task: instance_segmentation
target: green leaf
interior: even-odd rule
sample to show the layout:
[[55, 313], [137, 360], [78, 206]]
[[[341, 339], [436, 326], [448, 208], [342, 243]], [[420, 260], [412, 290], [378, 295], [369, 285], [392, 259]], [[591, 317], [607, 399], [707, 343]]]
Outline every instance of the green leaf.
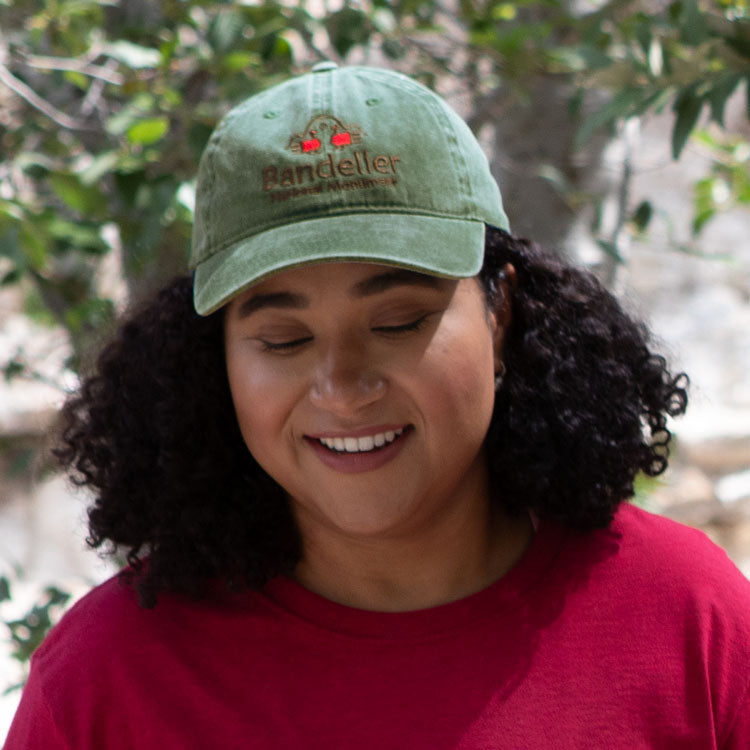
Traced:
[[597, 239], [597, 243], [602, 250], [610, 257], [614, 259], [619, 264], [624, 264], [624, 260], [614, 243], [610, 241], [601, 239]]
[[612, 64], [612, 60], [606, 53], [594, 46], [586, 44], [573, 47], [563, 46], [551, 50], [546, 54], [551, 62], [556, 63], [566, 71], [581, 72], [587, 72], [605, 68]]
[[114, 173], [115, 183], [118, 193], [126, 205], [131, 208], [135, 206], [138, 193], [141, 187], [146, 184], [146, 173], [142, 170], [135, 170], [133, 171], [119, 171]]
[[113, 58], [134, 69], [152, 68], [158, 66], [162, 59], [160, 51], [156, 49], [141, 46], [122, 39], [105, 46], [104, 52]]
[[224, 56], [221, 61], [223, 68], [230, 72], [239, 72], [247, 70], [252, 67], [256, 67], [261, 64], [258, 56], [252, 53], [244, 51], [234, 51]]
[[209, 42], [215, 51], [222, 54], [230, 50], [241, 40], [244, 27], [244, 23], [242, 15], [238, 12], [234, 10], [223, 10], [217, 14], [210, 26], [207, 37]]
[[44, 268], [47, 258], [48, 247], [43, 235], [37, 226], [31, 221], [26, 221], [21, 224], [19, 235], [20, 243], [25, 259], [30, 267], [38, 271]]
[[38, 152], [28, 151], [17, 154], [14, 160], [14, 164], [30, 177], [34, 179], [40, 179], [46, 177], [52, 169], [52, 160], [47, 156]]
[[738, 36], [734, 37], [728, 37], [724, 39], [725, 43], [736, 53], [746, 58], [750, 59], [750, 39]]
[[687, 44], [692, 46], [696, 46], [706, 39], [708, 32], [707, 26], [698, 6], [697, 0], [680, 0], [681, 10], [679, 23], [682, 40]]
[[399, 41], [395, 39], [385, 39], [381, 46], [383, 52], [390, 60], [397, 60], [403, 58], [407, 51], [404, 45]]
[[726, 103], [728, 99], [733, 93], [743, 78], [740, 74], [731, 74], [722, 77], [714, 84], [708, 92], [707, 96], [711, 109], [711, 119], [723, 127], [724, 125], [724, 112]]
[[567, 196], [573, 189], [568, 180], [559, 168], [552, 164], [542, 164], [536, 171], [537, 176], [546, 181], [563, 196]]
[[5, 274], [0, 281], [0, 287], [7, 287], [12, 286], [19, 283], [22, 277], [20, 269], [14, 268]]
[[501, 2], [493, 7], [490, 14], [494, 20], [503, 21], [510, 21], [515, 19], [517, 15], [517, 10], [516, 3]]
[[0, 576], [0, 602], [8, 600], [11, 598], [11, 593], [10, 584], [8, 580], [5, 576]]
[[99, 189], [93, 186], [83, 184], [80, 176], [67, 173], [56, 173], [50, 176], [50, 182], [55, 192], [62, 201], [75, 211], [91, 216], [103, 213], [106, 209], [106, 199]]
[[106, 121], [105, 128], [108, 133], [117, 136], [121, 135], [126, 132], [128, 128], [142, 116], [142, 112], [137, 107], [130, 105], [115, 113]]
[[639, 88], [630, 88], [620, 92], [604, 107], [597, 112], [587, 118], [576, 134], [575, 143], [576, 148], [580, 148], [599, 129], [612, 123], [622, 117], [632, 115], [637, 106], [644, 100], [644, 91]]
[[717, 207], [714, 197], [714, 178], [709, 177], [696, 181], [693, 187], [693, 206], [692, 231], [693, 235], [697, 235], [708, 221], [714, 217], [717, 211]]
[[100, 329], [110, 324], [114, 318], [114, 306], [112, 300], [97, 298], [89, 299], [78, 305], [67, 310], [65, 316], [65, 322], [70, 331], [76, 333], [86, 330], [93, 330]]
[[82, 183], [87, 186], [93, 185], [99, 182], [103, 176], [112, 171], [118, 164], [119, 157], [116, 151], [105, 151], [96, 155], [93, 160], [79, 174]]
[[51, 236], [57, 241], [58, 245], [65, 249], [72, 248], [89, 255], [103, 255], [110, 249], [101, 237], [98, 225], [70, 221], [54, 214], [47, 223], [47, 228]]
[[273, 44], [268, 51], [268, 59], [273, 61], [276, 65], [280, 65], [284, 68], [292, 63], [293, 55], [293, 51], [290, 43], [284, 36], [279, 35], [274, 38]]
[[[24, 364], [16, 360], [12, 359], [6, 363], [2, 370], [5, 382], [10, 383], [15, 378], [21, 376], [25, 370]], [[0, 597], [0, 601], [2, 601], [2, 597]]]
[[88, 88], [90, 79], [82, 73], [75, 71], [64, 71], [64, 79], [82, 91], [86, 91]]
[[329, 36], [334, 47], [340, 56], [344, 57], [354, 46], [367, 43], [373, 30], [370, 20], [363, 11], [345, 5], [341, 10], [331, 14], [326, 20], [326, 25]]
[[636, 25], [635, 32], [635, 36], [642, 49], [644, 55], [648, 56], [653, 40], [653, 35], [651, 29], [651, 24], [644, 19]]
[[631, 218], [633, 224], [638, 232], [644, 232], [647, 228], [653, 216], [653, 207], [650, 201], [644, 200], [638, 205]]
[[142, 120], [130, 126], [127, 131], [127, 135], [129, 142], [145, 145], [150, 145], [157, 142], [166, 135], [169, 129], [169, 119], [164, 116]]
[[680, 155], [699, 119], [704, 102], [704, 98], [696, 93], [698, 84], [693, 84], [680, 92], [677, 97], [673, 109], [677, 113], [672, 135], [672, 155], [676, 161]]

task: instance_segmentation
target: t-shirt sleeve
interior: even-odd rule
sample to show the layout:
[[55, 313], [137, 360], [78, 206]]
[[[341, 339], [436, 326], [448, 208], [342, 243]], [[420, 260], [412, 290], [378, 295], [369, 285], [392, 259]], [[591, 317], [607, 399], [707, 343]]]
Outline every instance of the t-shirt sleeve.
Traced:
[[732, 722], [730, 732], [722, 750], [747, 750], [750, 746], [750, 678], [747, 689], [741, 702], [737, 713]]
[[11, 725], [3, 750], [71, 750], [68, 744], [61, 735], [54, 721], [42, 689], [42, 679], [32, 661], [32, 668], [29, 680], [24, 688], [22, 698]]

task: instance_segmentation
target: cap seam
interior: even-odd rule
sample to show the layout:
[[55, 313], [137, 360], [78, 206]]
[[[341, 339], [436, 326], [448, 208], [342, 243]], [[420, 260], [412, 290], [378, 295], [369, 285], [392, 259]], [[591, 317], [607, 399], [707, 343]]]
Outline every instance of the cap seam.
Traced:
[[[213, 225], [210, 219], [213, 215], [215, 210], [216, 191], [213, 189], [216, 182], [216, 158], [215, 154], [223, 138], [224, 133], [229, 125], [239, 114], [242, 106], [226, 114], [216, 128], [210, 140], [209, 149], [206, 153], [206, 167], [209, 179], [209, 189], [208, 191], [209, 199], [206, 205], [202, 208], [203, 220], [206, 227], [209, 228]], [[213, 245], [212, 234], [210, 228], [206, 233], [207, 237]]]
[[464, 155], [458, 147], [460, 141], [454, 124], [451, 119], [447, 106], [438, 97], [439, 95], [404, 76], [394, 79], [390, 76], [380, 75], [381, 83], [386, 86], [390, 86], [418, 97], [426, 106], [427, 110], [439, 128], [448, 139], [451, 145], [450, 153], [457, 177], [457, 187], [466, 191], [468, 202], [474, 204], [473, 209], [477, 209], [474, 187], [469, 174], [468, 165]]
[[472, 204], [476, 203], [472, 187], [467, 175], [468, 167], [466, 161], [462, 156], [458, 148], [459, 140], [454, 126], [447, 113], [436, 99], [424, 97], [427, 103], [433, 117], [435, 118], [451, 145], [450, 151], [457, 177], [458, 189], [466, 191], [465, 200], [468, 198], [467, 202]]

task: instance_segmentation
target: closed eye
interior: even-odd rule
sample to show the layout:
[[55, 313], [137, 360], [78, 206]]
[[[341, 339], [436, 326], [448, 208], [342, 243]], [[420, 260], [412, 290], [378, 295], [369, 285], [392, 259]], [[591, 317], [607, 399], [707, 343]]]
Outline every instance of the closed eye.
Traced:
[[379, 326], [374, 328], [373, 330], [390, 335], [398, 335], [419, 330], [425, 325], [429, 317], [429, 314], [427, 314], [408, 323], [394, 326]]
[[265, 352], [290, 352], [308, 342], [312, 340], [312, 337], [304, 337], [302, 338], [280, 342], [272, 342], [260, 339], [261, 350]]
[[[390, 336], [395, 337], [420, 330], [426, 323], [431, 314], [426, 314], [408, 323], [390, 326], [378, 326], [373, 328], [374, 331]], [[287, 341], [277, 342], [268, 341], [263, 339], [258, 339], [262, 352], [290, 353], [307, 343], [312, 341], [313, 337], [309, 336]]]

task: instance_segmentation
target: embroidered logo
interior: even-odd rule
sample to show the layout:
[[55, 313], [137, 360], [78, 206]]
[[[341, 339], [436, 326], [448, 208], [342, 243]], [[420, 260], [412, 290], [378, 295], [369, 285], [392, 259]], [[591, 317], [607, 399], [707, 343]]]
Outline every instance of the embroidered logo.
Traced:
[[292, 135], [287, 146], [294, 153], [305, 153], [327, 151], [329, 146], [340, 148], [351, 145], [357, 145], [362, 142], [362, 132], [360, 126], [353, 124], [345, 125], [340, 119], [327, 114], [323, 114], [315, 117], [310, 121], [302, 133]]
[[[293, 155], [288, 163], [268, 165], [262, 168], [262, 189], [275, 202], [328, 192], [350, 191], [378, 187], [394, 187], [397, 183], [397, 176], [400, 157], [393, 154], [371, 154], [364, 146], [365, 134], [361, 127], [353, 123], [347, 123], [327, 113], [314, 116], [302, 131], [291, 135], [286, 148]], [[308, 157], [308, 160], [298, 160], [298, 157]]]

